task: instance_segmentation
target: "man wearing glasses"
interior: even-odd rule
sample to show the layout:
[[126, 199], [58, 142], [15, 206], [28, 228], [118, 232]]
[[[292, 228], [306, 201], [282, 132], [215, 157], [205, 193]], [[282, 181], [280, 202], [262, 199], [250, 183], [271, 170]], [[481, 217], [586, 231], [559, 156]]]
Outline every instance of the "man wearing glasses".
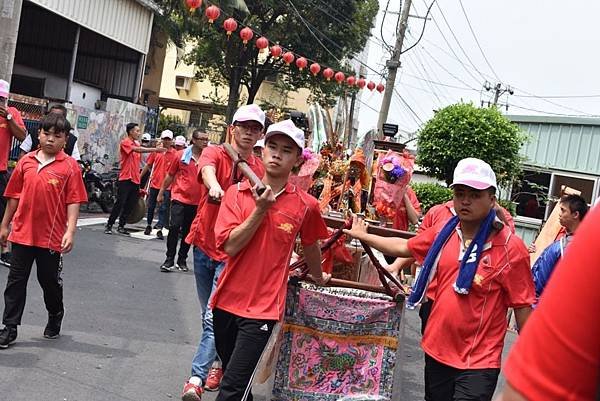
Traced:
[[[187, 262], [187, 257], [190, 246], [185, 241], [197, 211], [198, 204], [200, 200], [200, 185], [197, 180], [198, 174], [198, 164], [202, 151], [208, 144], [208, 135], [200, 130], [195, 130], [192, 135], [192, 146], [178, 150], [175, 162], [171, 166], [162, 184], [157, 200], [160, 205], [164, 201], [167, 188], [171, 187], [171, 216], [167, 244], [166, 259], [159, 269], [164, 272], [169, 272], [177, 270], [188, 271]], [[177, 255], [177, 243], [181, 234], [179, 251]], [[176, 138], [182, 138], [185, 146], [185, 138], [178, 136]], [[176, 264], [174, 257], [178, 255]]]
[[[193, 360], [191, 376], [184, 387], [182, 399], [188, 401], [199, 401], [203, 390], [217, 391], [222, 375], [222, 368], [210, 368], [216, 356], [212, 319], [212, 311], [207, 305], [224, 265], [225, 253], [217, 249], [214, 230], [221, 199], [228, 187], [236, 183], [242, 175], [234, 169], [234, 162], [222, 146], [209, 146], [203, 151], [198, 164], [200, 187], [201, 194], [196, 216], [186, 240], [188, 244], [194, 245], [194, 270], [199, 300], [202, 307], [203, 324], [201, 340]], [[265, 122], [265, 114], [257, 105], [251, 104], [240, 107], [233, 116], [233, 124], [229, 127], [232, 138], [232, 146], [242, 159], [246, 160], [251, 169], [261, 178], [264, 174], [263, 163], [253, 153], [253, 147], [263, 135]]]

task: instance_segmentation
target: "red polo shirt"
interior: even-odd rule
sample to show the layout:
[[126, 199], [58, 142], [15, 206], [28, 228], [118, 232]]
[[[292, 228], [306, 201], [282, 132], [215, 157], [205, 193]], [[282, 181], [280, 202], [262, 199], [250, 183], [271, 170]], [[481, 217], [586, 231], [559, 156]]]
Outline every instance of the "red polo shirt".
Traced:
[[[469, 294], [463, 295], [456, 293], [453, 287], [458, 275], [462, 249], [462, 242], [459, 228], [452, 234], [442, 249], [435, 277], [437, 281], [434, 296], [435, 300], [422, 341], [422, 349], [429, 355], [440, 362], [458, 369], [470, 369], [499, 368], [506, 329], [506, 314], [509, 307], [518, 308], [532, 305], [535, 300], [534, 284], [530, 269], [529, 254], [523, 241], [512, 233], [505, 225], [501, 230], [493, 233], [486, 244]], [[408, 247], [419, 263], [423, 263], [425, 257], [440, 230], [444, 226], [438, 225], [408, 240]]]
[[[239, 316], [254, 319], [278, 320], [282, 317], [285, 303], [289, 263], [297, 235], [300, 234], [302, 245], [308, 246], [328, 237], [327, 228], [321, 216], [318, 200], [288, 183], [284, 191], [278, 196], [276, 201], [268, 211], [249, 244], [233, 257], [228, 257], [225, 268], [219, 279], [212, 301], [213, 306]], [[256, 202], [253, 196], [248, 181], [229, 188], [222, 202], [215, 229], [217, 245], [222, 249], [232, 230], [244, 222], [256, 207]]]
[[[397, 210], [393, 220], [393, 228], [398, 230], [407, 231], [409, 227], [408, 215], [404, 201], [403, 201]], [[419, 201], [414, 191], [411, 187], [407, 187], [406, 192], [410, 202], [415, 209], [417, 214], [421, 215], [421, 209]]]
[[120, 166], [119, 181], [131, 180], [134, 184], [140, 184], [140, 174], [141, 154], [133, 151], [134, 148], [140, 146], [139, 142], [128, 136], [122, 140], [120, 144]]
[[[217, 217], [219, 210], [219, 204], [215, 204], [208, 202], [208, 190], [202, 181], [201, 172], [202, 168], [208, 166], [213, 166], [216, 170], [216, 178], [224, 192], [234, 183], [232, 175], [233, 169], [233, 161], [229, 156], [222, 146], [207, 146], [202, 153], [198, 165], [198, 180], [200, 184], [200, 198], [198, 211], [191, 227], [190, 232], [186, 238], [186, 242], [199, 248], [212, 259], [221, 261], [225, 260], [226, 254], [216, 248], [214, 230]], [[252, 154], [247, 161], [250, 167], [258, 176], [262, 178], [264, 174], [264, 167], [261, 160]]]
[[87, 195], [78, 163], [61, 150], [56, 156], [54, 161], [38, 170], [40, 164], [36, 157], [37, 152], [31, 152], [25, 155], [17, 164], [8, 183], [4, 196], [19, 200], [18, 206], [12, 221], [12, 230], [8, 239], [12, 242], [23, 245], [39, 247], [61, 252], [61, 242], [67, 227], [67, 205], [87, 202]]
[[557, 266], [538, 306], [531, 316], [513, 348], [506, 363], [504, 370], [507, 381], [529, 401], [561, 400], [568, 401], [593, 401], [598, 399], [600, 371], [600, 320], [595, 309], [600, 303], [600, 248], [597, 243], [600, 223], [600, 207], [597, 206], [588, 213], [561, 261]]
[[185, 163], [181, 159], [183, 151], [178, 151], [176, 160], [172, 163], [168, 172], [174, 179], [171, 190], [171, 199], [187, 205], [198, 205], [200, 198], [200, 191], [203, 184], [198, 182], [198, 162], [192, 158], [189, 163]]
[[[454, 205], [453, 201], [448, 201], [446, 203], [434, 206], [427, 212], [423, 219], [422, 223], [417, 230], [417, 235], [432, 227], [442, 224], [442, 226], [456, 214], [454, 210]], [[428, 298], [434, 301], [437, 283], [435, 275], [429, 284], [426, 296]], [[506, 209], [502, 208], [503, 214], [511, 232], [515, 233], [514, 219], [513, 219], [511, 214]]]
[[[0, 117], [0, 172], [4, 172], [7, 171], [8, 165], [8, 157], [10, 152], [10, 148], [12, 141], [12, 135], [9, 127], [9, 123], [7, 119], [3, 117]], [[14, 121], [20, 128], [25, 128], [23, 120], [20, 113], [16, 108], [12, 107], [7, 107], [7, 112], [12, 115]]]
[[[165, 177], [171, 166], [177, 159], [177, 151], [173, 148], [169, 148], [166, 152], [162, 153], [153, 153], [148, 157], [147, 162], [148, 165], [152, 166], [151, 178], [150, 183], [150, 187], [159, 190], [161, 187]], [[167, 189], [168, 190], [172, 189], [170, 185]]]

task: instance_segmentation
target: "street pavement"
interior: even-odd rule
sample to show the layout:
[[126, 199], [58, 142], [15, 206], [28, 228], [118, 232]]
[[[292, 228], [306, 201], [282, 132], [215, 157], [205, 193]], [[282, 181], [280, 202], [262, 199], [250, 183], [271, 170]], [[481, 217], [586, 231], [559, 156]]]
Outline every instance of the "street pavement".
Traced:
[[[189, 373], [191, 359], [196, 349], [200, 333], [200, 315], [193, 272], [161, 273], [158, 268], [164, 259], [165, 242], [156, 239], [144, 240], [117, 235], [107, 236], [103, 232], [102, 220], [88, 220], [99, 215], [86, 215], [78, 231], [74, 251], [64, 257], [63, 281], [66, 312], [61, 337], [56, 340], [46, 340], [41, 336], [47, 319], [40, 288], [33, 271], [29, 282], [27, 304], [16, 344], [5, 350], [0, 350], [0, 401], [159, 401], [179, 399], [182, 386]], [[402, 368], [402, 401], [423, 400], [423, 356], [419, 346], [419, 319], [415, 311], [405, 313], [405, 329]], [[8, 269], [0, 265], [0, 288], [5, 288]], [[206, 393], [202, 400], [214, 401], [217, 393]], [[508, 339], [511, 344], [515, 336], [509, 332]], [[255, 400], [264, 401], [266, 397], [258, 395]], [[192, 266], [191, 250], [187, 265]]]

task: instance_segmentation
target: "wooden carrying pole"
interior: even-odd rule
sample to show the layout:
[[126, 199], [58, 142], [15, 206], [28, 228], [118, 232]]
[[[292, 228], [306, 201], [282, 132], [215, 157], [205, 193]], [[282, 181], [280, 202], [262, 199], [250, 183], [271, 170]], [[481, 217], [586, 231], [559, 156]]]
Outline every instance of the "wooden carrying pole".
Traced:
[[264, 192], [266, 188], [259, 177], [252, 170], [249, 166], [247, 162], [243, 159], [240, 156], [230, 144], [224, 142], [223, 146], [225, 150], [231, 158], [236, 166], [241, 172], [250, 182], [253, 187], [255, 187], [257, 194], [260, 195]]

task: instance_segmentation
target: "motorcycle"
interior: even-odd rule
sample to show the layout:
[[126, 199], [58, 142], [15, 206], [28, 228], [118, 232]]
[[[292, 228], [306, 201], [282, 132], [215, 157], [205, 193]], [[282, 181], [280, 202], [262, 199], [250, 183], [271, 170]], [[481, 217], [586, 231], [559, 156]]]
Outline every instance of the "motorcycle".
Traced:
[[[98, 158], [93, 161], [87, 160], [80, 160], [79, 162], [82, 167], [82, 174], [88, 197], [88, 203], [96, 202], [105, 213], [110, 212], [115, 203], [117, 194], [116, 185], [118, 177], [118, 174], [113, 171], [106, 173], [99, 173], [93, 169], [93, 163], [99, 164], [103, 166], [106, 165]], [[104, 158], [108, 158], [106, 154]]]

